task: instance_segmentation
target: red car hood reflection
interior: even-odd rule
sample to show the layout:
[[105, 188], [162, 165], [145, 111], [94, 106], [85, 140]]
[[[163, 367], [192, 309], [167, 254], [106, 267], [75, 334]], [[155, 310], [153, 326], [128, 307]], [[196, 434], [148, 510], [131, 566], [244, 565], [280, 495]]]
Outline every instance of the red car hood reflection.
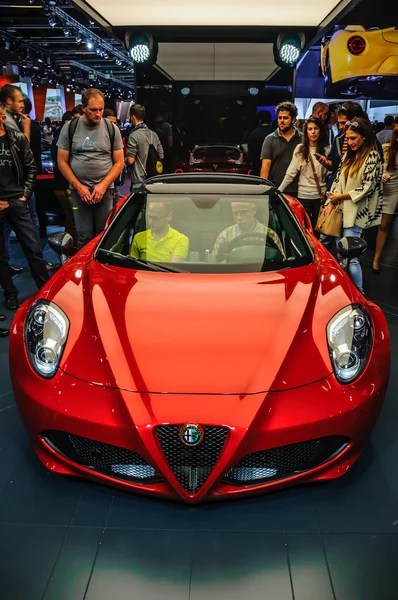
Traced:
[[112, 267], [91, 261], [83, 265], [72, 260], [62, 278], [56, 279], [48, 297], [64, 310], [70, 320], [70, 331], [61, 364], [62, 370], [80, 379], [105, 386], [133, 391], [203, 394], [247, 394], [271, 390], [284, 390], [305, 385], [328, 376], [332, 371], [326, 340], [326, 326], [331, 317], [343, 306], [351, 303], [349, 291], [339, 268], [327, 263], [327, 277], [322, 275], [321, 261], [309, 266], [279, 272], [235, 275], [177, 274], [130, 270]]

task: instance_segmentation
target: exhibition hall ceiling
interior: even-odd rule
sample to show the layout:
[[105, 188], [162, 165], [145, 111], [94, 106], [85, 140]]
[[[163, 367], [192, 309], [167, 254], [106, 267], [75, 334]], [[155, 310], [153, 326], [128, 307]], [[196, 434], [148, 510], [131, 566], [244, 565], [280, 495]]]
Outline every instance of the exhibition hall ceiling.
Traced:
[[120, 0], [116, 3], [112, 3], [107, 0], [89, 0], [89, 4], [105, 19], [113, 26], [213, 26], [290, 26], [298, 27], [317, 26], [342, 2], [338, 0], [289, 0], [285, 3], [278, 0], [247, 0], [243, 3], [239, 0], [218, 0], [214, 2], [207, 0], [147, 0], [143, 3], [139, 0]]
[[266, 79], [273, 71], [275, 67], [272, 44], [246, 43], [163, 43], [159, 44], [159, 51], [157, 64], [175, 80], [210, 81], [260, 81]]

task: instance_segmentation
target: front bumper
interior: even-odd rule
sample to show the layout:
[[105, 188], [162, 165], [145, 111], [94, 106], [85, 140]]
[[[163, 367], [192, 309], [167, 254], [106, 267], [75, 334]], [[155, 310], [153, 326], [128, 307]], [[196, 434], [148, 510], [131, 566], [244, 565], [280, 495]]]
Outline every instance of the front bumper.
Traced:
[[[280, 488], [296, 483], [334, 478], [344, 474], [358, 457], [377, 419], [386, 390], [388, 378], [370, 368], [352, 385], [340, 386], [332, 375], [321, 381], [293, 390], [246, 395], [192, 395], [139, 393], [106, 388], [79, 380], [60, 370], [51, 381], [44, 380], [33, 372], [27, 360], [20, 355], [18, 362], [11, 360], [11, 373], [16, 402], [36, 453], [47, 469], [60, 473], [85, 477], [118, 487], [182, 500], [193, 503]], [[184, 489], [173, 472], [160, 446], [156, 432], [159, 425], [172, 425], [190, 423], [228, 428], [227, 439], [214, 467], [197, 493], [191, 494]], [[253, 485], [233, 485], [222, 482], [227, 473], [249, 454], [329, 436], [338, 436], [347, 440], [341, 452], [321, 464], [302, 473], [294, 473], [277, 480]], [[127, 481], [79, 464], [57, 450], [56, 446], [49, 444], [45, 434], [49, 431], [60, 431], [135, 452], [156, 472], [158, 477], [143, 483]]]

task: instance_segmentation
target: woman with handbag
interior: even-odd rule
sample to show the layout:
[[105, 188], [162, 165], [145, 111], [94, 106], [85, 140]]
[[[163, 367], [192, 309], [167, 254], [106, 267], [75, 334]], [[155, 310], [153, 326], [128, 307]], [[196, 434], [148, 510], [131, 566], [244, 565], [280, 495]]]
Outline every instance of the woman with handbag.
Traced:
[[[343, 157], [330, 192], [327, 193], [327, 205], [324, 210], [340, 208], [342, 212], [342, 230], [340, 236], [335, 237], [336, 243], [343, 237], [350, 236], [361, 236], [364, 229], [380, 224], [381, 220], [383, 199], [382, 178], [382, 162], [377, 148], [375, 134], [368, 120], [362, 118], [358, 118], [349, 123], [346, 133], [348, 148]], [[350, 262], [348, 272], [351, 278], [358, 288], [363, 292], [363, 282], [362, 271], [358, 258]], [[331, 240], [322, 236], [321, 241], [326, 245]]]
[[372, 270], [375, 275], [380, 274], [380, 269], [379, 262], [387, 239], [388, 231], [397, 207], [398, 199], [398, 124], [394, 126], [391, 142], [383, 145], [384, 159], [383, 188], [383, 199], [382, 218], [377, 235], [375, 257], [374, 255]]
[[303, 136], [303, 142], [297, 146], [294, 154], [285, 176], [279, 187], [279, 191], [283, 192], [299, 173], [298, 186], [298, 199], [308, 214], [314, 227], [316, 223], [319, 212], [320, 206], [325, 196], [326, 188], [325, 178], [328, 170], [318, 162], [317, 155], [326, 155], [330, 152], [327, 143], [327, 136], [326, 131], [322, 123], [318, 118], [311, 117], [304, 123]]

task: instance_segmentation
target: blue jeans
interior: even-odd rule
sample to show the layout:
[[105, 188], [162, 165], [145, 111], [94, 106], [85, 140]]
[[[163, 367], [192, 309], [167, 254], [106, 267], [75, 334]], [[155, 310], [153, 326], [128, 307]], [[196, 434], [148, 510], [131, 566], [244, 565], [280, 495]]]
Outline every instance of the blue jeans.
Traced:
[[[343, 227], [341, 236], [337, 238], [335, 237], [321, 235], [320, 238], [321, 243], [330, 251], [333, 247], [333, 244], [337, 245], [340, 240], [344, 237], [361, 237], [363, 229], [355, 225], [353, 227], [345, 228]], [[354, 283], [359, 289], [363, 294], [363, 278], [361, 266], [358, 258], [354, 258], [349, 264], [348, 273], [350, 277]]]
[[[33, 224], [35, 232], [40, 244], [40, 227], [38, 218], [36, 210], [36, 203], [35, 194], [33, 193], [31, 197], [27, 202], [28, 207], [29, 211]], [[6, 220], [4, 224], [4, 233], [5, 253], [7, 262], [9, 259], [9, 240], [11, 231], [11, 227], [7, 220]]]

